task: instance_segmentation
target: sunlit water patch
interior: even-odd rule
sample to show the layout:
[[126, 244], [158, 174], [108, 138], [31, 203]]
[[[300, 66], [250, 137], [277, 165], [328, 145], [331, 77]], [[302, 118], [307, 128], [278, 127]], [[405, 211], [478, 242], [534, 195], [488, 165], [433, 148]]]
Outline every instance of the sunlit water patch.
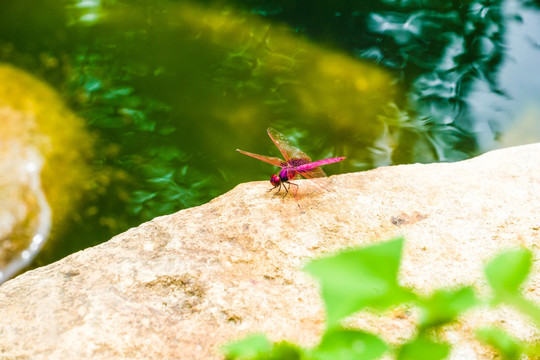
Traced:
[[52, 224], [52, 212], [41, 183], [41, 172], [43, 165], [43, 158], [37, 150], [31, 147], [23, 147], [19, 142], [3, 139], [0, 143], [0, 167], [4, 176], [0, 176], [0, 197], [2, 206], [0, 210], [0, 283], [4, 282], [29, 265], [45, 244], [49, 236]]
[[503, 3], [506, 22], [506, 27], [503, 39], [505, 50], [505, 55], [498, 70], [496, 79], [497, 91], [493, 91], [483, 79], [476, 79], [468, 99], [472, 118], [476, 119], [474, 128], [482, 148], [485, 149], [536, 142], [540, 141], [540, 75], [538, 71], [540, 62], [540, 10], [532, 6], [527, 6], [521, 1], [509, 0]]

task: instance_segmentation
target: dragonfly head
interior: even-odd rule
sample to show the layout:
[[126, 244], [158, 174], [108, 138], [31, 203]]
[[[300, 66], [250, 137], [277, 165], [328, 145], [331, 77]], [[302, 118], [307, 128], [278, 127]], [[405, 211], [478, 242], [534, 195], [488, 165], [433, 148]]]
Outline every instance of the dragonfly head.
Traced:
[[270, 180], [271, 184], [275, 187], [279, 186], [281, 184], [281, 180], [280, 177], [275, 174], [271, 176]]

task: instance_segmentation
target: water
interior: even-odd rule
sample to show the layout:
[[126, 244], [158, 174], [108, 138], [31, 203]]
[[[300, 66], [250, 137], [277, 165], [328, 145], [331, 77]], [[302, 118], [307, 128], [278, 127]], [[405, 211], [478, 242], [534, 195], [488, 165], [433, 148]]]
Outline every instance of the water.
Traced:
[[540, 63], [540, 14], [538, 3], [514, 0], [494, 1], [488, 6], [479, 1], [427, 2], [421, 7], [413, 1], [332, 2], [282, 1], [230, 1], [226, 2], [138, 1], [133, 3], [99, 0], [74, 1], [0, 0], [0, 61], [14, 64], [47, 81], [60, 93], [72, 109], [85, 120], [89, 131], [97, 137], [91, 165], [96, 176], [88, 180], [85, 201], [63, 222], [32, 266], [43, 265], [73, 252], [105, 241], [114, 235], [151, 218], [204, 203], [242, 182], [268, 179], [275, 168], [236, 153], [235, 148], [275, 156], [279, 155], [265, 132], [269, 125], [284, 133], [314, 159], [346, 155], [348, 160], [324, 170], [330, 174], [364, 170], [380, 166], [402, 163], [462, 160], [501, 146], [539, 141], [540, 83], [536, 65]]

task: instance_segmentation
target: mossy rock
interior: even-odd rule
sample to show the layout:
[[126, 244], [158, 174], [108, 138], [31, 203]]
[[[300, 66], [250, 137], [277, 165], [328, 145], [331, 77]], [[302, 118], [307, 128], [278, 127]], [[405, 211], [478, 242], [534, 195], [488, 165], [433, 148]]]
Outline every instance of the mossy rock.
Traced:
[[[0, 64], [0, 115], [2, 126], [0, 130], [0, 157], [3, 169], [8, 169], [9, 173], [1, 176], [0, 181], [3, 185], [2, 195], [6, 201], [12, 201], [9, 212], [3, 212], [4, 219], [9, 218], [2, 232], [2, 242], [0, 260], [0, 270], [29, 245], [32, 240], [32, 234], [38, 222], [48, 221], [39, 219], [40, 215], [39, 196], [32, 192], [42, 190], [52, 214], [52, 232], [58, 230], [65, 218], [76, 212], [76, 205], [92, 184], [92, 173], [89, 166], [89, 161], [92, 155], [93, 138], [85, 128], [83, 120], [70, 111], [61, 98], [52, 88], [24, 71], [7, 64]], [[38, 166], [37, 175], [41, 178], [33, 185], [25, 166]], [[32, 189], [39, 186], [39, 190]]]

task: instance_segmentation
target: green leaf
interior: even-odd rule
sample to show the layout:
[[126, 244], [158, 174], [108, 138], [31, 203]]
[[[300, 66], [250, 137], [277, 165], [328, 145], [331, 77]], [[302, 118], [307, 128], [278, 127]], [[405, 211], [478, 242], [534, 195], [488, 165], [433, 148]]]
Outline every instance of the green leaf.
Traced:
[[419, 336], [411, 342], [403, 345], [399, 351], [397, 359], [400, 360], [438, 360], [446, 358], [450, 351], [450, 345], [445, 343], [437, 343], [423, 336]]
[[529, 359], [540, 359], [540, 342], [536, 341], [535, 342], [527, 344], [524, 350], [524, 352]]
[[166, 136], [171, 134], [176, 131], [176, 127], [172, 126], [164, 126], [158, 130], [159, 134]]
[[498, 328], [491, 327], [478, 330], [476, 334], [479, 339], [493, 347], [500, 353], [504, 360], [516, 360], [520, 358], [522, 352], [522, 348], [520, 344], [503, 330]]
[[403, 239], [399, 238], [394, 240], [360, 249], [345, 251], [330, 257], [315, 260], [307, 264], [305, 270], [316, 277], [320, 283], [322, 291], [322, 297], [325, 303], [327, 311], [327, 320], [330, 326], [336, 325], [343, 318], [366, 307], [383, 310], [397, 304], [409, 301], [415, 298], [414, 294], [398, 286], [397, 277], [403, 243]]
[[343, 360], [364, 360], [377, 359], [386, 351], [388, 347], [384, 341], [374, 335], [360, 331], [341, 329], [335, 329], [325, 333], [318, 347], [311, 352], [311, 356], [315, 359], [320, 360], [332, 360], [336, 359]]
[[134, 89], [131, 87], [120, 87], [118, 88], [110, 89], [110, 90], [103, 94], [103, 98], [106, 99], [113, 99], [119, 97], [124, 97], [129, 95], [133, 93]]
[[167, 185], [172, 183], [173, 181], [172, 179], [174, 175], [174, 171], [170, 171], [159, 177], [158, 177], [147, 179], [148, 182], [156, 184], [160, 184]]
[[141, 204], [153, 198], [157, 195], [157, 192], [150, 192], [146, 191], [141, 190], [137, 191], [133, 191], [131, 201], [134, 203]]
[[540, 328], [540, 307], [534, 302], [527, 299], [520, 295], [517, 295], [512, 297], [508, 297], [505, 299], [507, 303], [511, 305], [516, 307], [519, 311], [529, 316], [535, 323]]
[[494, 290], [497, 298], [501, 300], [509, 296], [520, 295], [519, 287], [528, 275], [531, 265], [532, 253], [526, 249], [518, 249], [503, 253], [495, 258], [486, 266], [485, 271], [486, 276], [489, 283]]
[[265, 335], [260, 334], [256, 334], [247, 337], [239, 341], [227, 344], [223, 349], [226, 359], [230, 360], [235, 359], [243, 360], [252, 359], [260, 359], [267, 358], [272, 349], [272, 345]]
[[95, 78], [92, 78], [84, 84], [84, 87], [87, 92], [94, 92], [102, 88], [102, 84], [100, 80]]
[[485, 269], [485, 273], [489, 283], [494, 290], [495, 294], [495, 302], [504, 302], [514, 306], [534, 320], [537, 326], [540, 326], [540, 309], [535, 303], [530, 301], [522, 296], [520, 291], [520, 287], [527, 276], [530, 270], [532, 262], [532, 252], [526, 249], [518, 249], [506, 252], [498, 256], [487, 265]]
[[267, 358], [270, 360], [298, 360], [302, 358], [302, 350], [296, 346], [287, 342], [281, 342], [274, 344], [270, 356]]
[[437, 291], [429, 298], [421, 302], [421, 306], [423, 310], [423, 318], [421, 321], [421, 327], [424, 328], [443, 325], [454, 320], [464, 311], [471, 307], [476, 305], [478, 301], [475, 296], [474, 290], [470, 287], [466, 287], [458, 290], [441, 290]]

